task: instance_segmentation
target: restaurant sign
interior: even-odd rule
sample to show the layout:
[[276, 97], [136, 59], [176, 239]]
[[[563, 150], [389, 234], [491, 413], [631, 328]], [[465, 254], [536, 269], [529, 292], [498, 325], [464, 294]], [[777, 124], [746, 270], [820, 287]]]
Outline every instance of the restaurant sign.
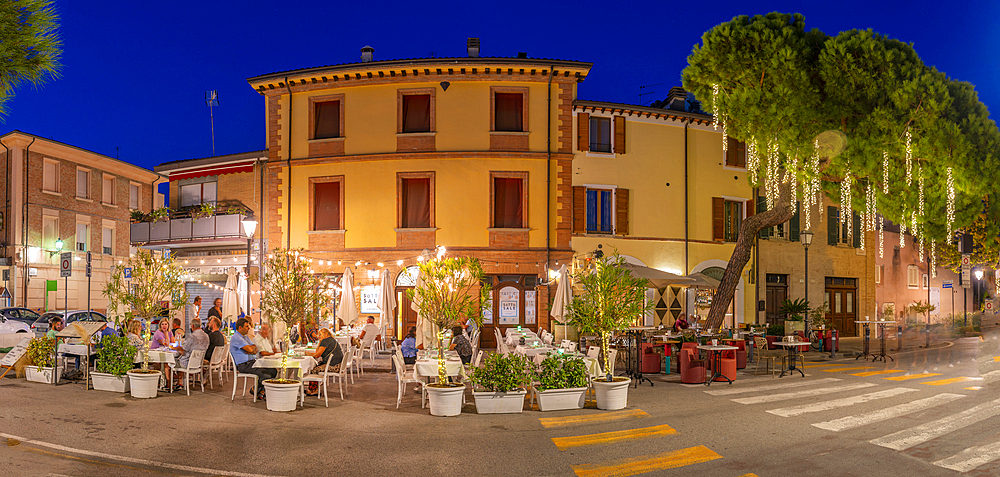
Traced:
[[360, 310], [362, 314], [378, 314], [382, 311], [378, 307], [379, 289], [376, 285], [367, 285], [362, 287], [360, 293], [360, 300], [361, 306]]
[[537, 291], [533, 290], [525, 291], [525, 324], [536, 324], [536, 297]]
[[500, 319], [499, 324], [504, 325], [514, 325], [519, 324], [520, 320], [519, 311], [520, 291], [516, 288], [508, 286], [500, 289], [499, 294], [500, 301], [499, 312]]

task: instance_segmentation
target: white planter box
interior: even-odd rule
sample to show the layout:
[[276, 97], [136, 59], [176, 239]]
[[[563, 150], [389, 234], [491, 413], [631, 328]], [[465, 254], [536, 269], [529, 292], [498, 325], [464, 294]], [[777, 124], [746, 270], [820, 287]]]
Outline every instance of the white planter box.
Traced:
[[505, 393], [483, 392], [473, 392], [476, 405], [477, 414], [510, 413], [521, 413], [523, 409], [526, 391], [521, 390]]
[[53, 384], [55, 375], [54, 368], [48, 367], [29, 366], [25, 368], [26, 370], [26, 379], [29, 381], [48, 384]]
[[625, 408], [627, 405], [627, 400], [628, 390], [631, 383], [631, 379], [627, 379], [620, 381], [607, 382], [601, 381], [593, 381], [598, 409], [607, 410], [616, 410]]
[[122, 393], [130, 391], [130, 387], [128, 375], [117, 377], [110, 374], [94, 372], [90, 374], [93, 384], [95, 390], [115, 392]]
[[161, 373], [157, 372], [153, 373], [141, 373], [130, 370], [127, 374], [129, 378], [130, 393], [133, 398], [156, 398]]
[[542, 391], [535, 390], [538, 397], [539, 410], [544, 411], [566, 410], [573, 409], [583, 409], [587, 387], [581, 387], [579, 388], [573, 388], [553, 389]]
[[462, 402], [465, 389], [464, 385], [454, 387], [440, 388], [432, 386], [425, 387], [428, 393], [429, 406], [431, 415], [438, 416], [455, 416], [461, 414]]
[[266, 379], [263, 383], [266, 393], [266, 403], [267, 409], [271, 411], [284, 412], [295, 410], [298, 402], [301, 384], [297, 382], [285, 384], [275, 383], [271, 383]]

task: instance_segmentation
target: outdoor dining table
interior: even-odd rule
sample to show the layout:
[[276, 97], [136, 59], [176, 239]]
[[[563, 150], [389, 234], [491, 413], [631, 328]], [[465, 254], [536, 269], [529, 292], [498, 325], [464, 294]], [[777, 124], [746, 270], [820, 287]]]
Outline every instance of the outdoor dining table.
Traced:
[[870, 353], [870, 324], [877, 323], [876, 321], [866, 320], [860, 320], [854, 322], [858, 324], [863, 324], [864, 328], [863, 343], [863, 350], [861, 354], [855, 358], [857, 359], [863, 357], [867, 360], [867, 356], [873, 356], [873, 361], [877, 358], [875, 354]]
[[[317, 365], [316, 360], [309, 356], [289, 356], [287, 362], [287, 367], [296, 369], [296, 372], [299, 378], [308, 372]], [[274, 368], [280, 370], [281, 366], [282, 358], [280, 354], [269, 356], [257, 358], [254, 363], [253, 368]]]
[[705, 385], [709, 386], [715, 379], [720, 378], [724, 379], [730, 383], [731, 385], [733, 381], [729, 377], [722, 374], [722, 352], [724, 351], [737, 350], [738, 348], [734, 346], [724, 345], [700, 345], [696, 348], [709, 351], [712, 355], [710, 359], [714, 360], [713, 370], [714, 374], [706, 381]]
[[895, 321], [889, 320], [873, 320], [870, 322], [876, 324], [879, 328], [880, 349], [878, 355], [873, 354], [873, 362], [880, 359], [884, 362], [886, 362], [886, 358], [892, 359], [894, 362], [894, 358], [886, 354], [886, 337], [885, 326], [888, 324], [895, 324]]
[[[438, 359], [434, 358], [422, 358], [416, 360], [414, 367], [416, 375], [421, 377], [428, 378], [429, 383], [429, 378], [438, 376]], [[458, 376], [464, 373], [463, 364], [460, 358], [456, 357], [446, 357], [445, 366], [447, 376]]]
[[787, 368], [783, 369], [781, 375], [778, 377], [783, 377], [787, 371], [790, 375], [797, 370], [804, 378], [804, 372], [800, 369], [796, 367], [796, 358], [800, 346], [804, 345], [808, 345], [808, 342], [800, 341], [794, 341], [790, 342], [782, 341], [776, 341], [772, 344], [779, 346], [783, 346], [787, 349], [789, 363]]
[[554, 348], [548, 347], [537, 347], [520, 345], [515, 348], [514, 353], [522, 355], [528, 357], [533, 357], [539, 355], [539, 354], [544, 355], [549, 352], [554, 350]]
[[[160, 349], [148, 351], [148, 363], [164, 363], [166, 366], [166, 376], [171, 384], [173, 377], [173, 367], [176, 362], [176, 357], [179, 353], [179, 352], [164, 348]], [[135, 363], [143, 363], [143, 353], [140, 349], [137, 353], [133, 361]], [[173, 392], [172, 384], [168, 392]]]

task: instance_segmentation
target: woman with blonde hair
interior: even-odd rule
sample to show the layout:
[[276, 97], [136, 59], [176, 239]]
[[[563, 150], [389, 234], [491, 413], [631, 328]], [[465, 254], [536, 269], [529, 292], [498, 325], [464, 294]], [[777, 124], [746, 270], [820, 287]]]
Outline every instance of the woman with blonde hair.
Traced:
[[[330, 372], [339, 372], [341, 363], [343, 360], [344, 355], [338, 343], [331, 332], [328, 328], [323, 328], [318, 331], [319, 342], [315, 353], [308, 355], [316, 359], [319, 367], [325, 367], [327, 362], [329, 358]], [[318, 391], [318, 383], [311, 383], [307, 394], [315, 396]], [[316, 385], [313, 390], [313, 385]]]
[[134, 320], [129, 323], [127, 330], [127, 337], [130, 345], [134, 346], [137, 348], [141, 348], [143, 344], [143, 340], [141, 336], [142, 330], [141, 324], [138, 321]]

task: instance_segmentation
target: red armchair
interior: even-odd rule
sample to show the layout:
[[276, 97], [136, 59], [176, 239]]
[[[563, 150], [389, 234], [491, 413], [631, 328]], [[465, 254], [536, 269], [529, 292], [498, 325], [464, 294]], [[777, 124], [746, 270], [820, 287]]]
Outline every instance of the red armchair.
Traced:
[[705, 361], [700, 358], [696, 343], [684, 343], [680, 351], [679, 358], [679, 362], [681, 377], [681, 382], [688, 384], [704, 383], [706, 379]]

